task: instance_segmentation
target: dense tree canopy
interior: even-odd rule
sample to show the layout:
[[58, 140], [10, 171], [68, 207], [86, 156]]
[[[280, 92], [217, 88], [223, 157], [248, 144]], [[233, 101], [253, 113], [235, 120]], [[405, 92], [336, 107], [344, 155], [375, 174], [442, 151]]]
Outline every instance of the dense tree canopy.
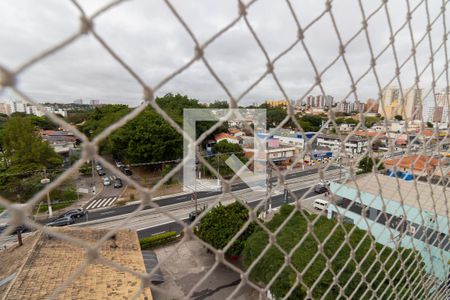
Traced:
[[32, 119], [27, 117], [11, 117], [5, 124], [3, 132], [3, 150], [8, 162], [9, 167], [17, 169], [20, 165], [20, 169], [34, 169], [37, 167], [54, 167], [62, 164], [62, 160], [46, 142], [42, 141], [38, 133], [37, 128], [32, 122]]
[[42, 141], [38, 133], [38, 127], [32, 123], [37, 119], [29, 116], [16, 115], [11, 117], [5, 122], [2, 130], [0, 131], [2, 144], [2, 166], [0, 174], [0, 193], [4, 196], [14, 199], [25, 200], [29, 198], [41, 188], [40, 182], [44, 168], [60, 168], [63, 162], [62, 158], [54, 152], [47, 142]]
[[[394, 250], [387, 248], [382, 251], [383, 246], [375, 242], [372, 237], [367, 235], [367, 232], [356, 228], [350, 224], [343, 224], [332, 231], [336, 225], [336, 221], [321, 217], [313, 226], [314, 235], [323, 243], [323, 255], [316, 256], [319, 248], [318, 241], [309, 234], [295, 251], [291, 257], [292, 266], [285, 267], [270, 289], [276, 299], [280, 299], [286, 295], [298, 278], [293, 268], [300, 272], [304, 272], [302, 280], [306, 286], [312, 287], [316, 280], [319, 280], [312, 292], [313, 298], [338, 299], [342, 292], [347, 299], [354, 292], [353, 299], [362, 299], [362, 295], [366, 293], [364, 298], [372, 298], [379, 299], [384, 292], [384, 298], [388, 299], [392, 294], [392, 286], [402, 286], [424, 275], [424, 265], [420, 262], [420, 254], [408, 249], [402, 249]], [[285, 262], [285, 255], [273, 245], [252, 270], [250, 274], [250, 279], [259, 284], [268, 284]], [[308, 232], [308, 219], [297, 211], [275, 238], [278, 244], [288, 254]], [[245, 267], [249, 266], [260, 254], [269, 242], [267, 233], [261, 229], [257, 228], [247, 241], [242, 254]], [[268, 228], [273, 232], [277, 229], [292, 211], [293, 206], [283, 206], [280, 211], [268, 224]], [[288, 299], [306, 299], [306, 291], [304, 285], [298, 285]], [[412, 288], [406, 288], [397, 295], [407, 298], [411, 297]], [[329, 260], [332, 271], [328, 270], [324, 271], [327, 267], [326, 261]], [[341, 245], [345, 242], [347, 236], [351, 247], [347, 244], [340, 249]], [[361, 273], [357, 271], [356, 263], [358, 262]], [[308, 216], [310, 222], [317, 216]], [[354, 252], [354, 259], [351, 259], [352, 255], [352, 248]], [[334, 274], [339, 274], [335, 282]], [[364, 281], [360, 273], [364, 274]], [[345, 287], [341, 292], [340, 287]], [[311, 265], [306, 269], [307, 264]], [[377, 293], [373, 292], [378, 289]]]
[[[203, 240], [212, 246], [217, 249], [223, 249], [228, 243], [248, 220], [248, 211], [246, 207], [237, 201], [229, 205], [225, 206], [220, 204], [207, 213], [201, 220], [200, 224], [197, 231], [197, 235]], [[244, 247], [244, 244], [248, 237], [254, 230], [254, 225], [250, 224], [247, 228], [228, 250], [226, 254], [233, 255], [239, 255], [242, 251]]]
[[[377, 158], [373, 158], [368, 156], [366, 156], [360, 160], [358, 164], [358, 168], [361, 170], [360, 173], [367, 173], [372, 172], [374, 165], [378, 165], [379, 161], [381, 161]], [[384, 169], [384, 165], [382, 164], [381, 164], [376, 168], [379, 170], [380, 170]]]

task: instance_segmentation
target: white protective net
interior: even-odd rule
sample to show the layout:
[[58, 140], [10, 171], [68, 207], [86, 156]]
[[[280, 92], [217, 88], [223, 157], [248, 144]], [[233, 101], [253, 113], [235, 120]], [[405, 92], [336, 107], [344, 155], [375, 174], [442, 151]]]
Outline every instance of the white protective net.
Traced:
[[[374, 9], [368, 9], [363, 1], [351, 1], [360, 12], [361, 26], [353, 29], [350, 38], [344, 39], [334, 15], [333, 1], [325, 1], [323, 7], [309, 23], [304, 23], [299, 16], [298, 6], [290, 1], [276, 3], [287, 7], [285, 18], [292, 18], [297, 35], [285, 49], [275, 55], [268, 52], [249, 18], [253, 6], [260, 1], [236, 1], [236, 15], [227, 24], [206, 40], [199, 40], [175, 4], [168, 0], [163, 1], [177, 22], [184, 28], [191, 40], [194, 53], [190, 60], [152, 86], [131, 67], [97, 31], [95, 25], [98, 18], [112, 10], [119, 14], [123, 1], [114, 1], [88, 16], [79, 1], [71, 0], [80, 15], [79, 31], [12, 69], [0, 66], [0, 91], [11, 90], [31, 104], [40, 107], [50, 120], [72, 133], [82, 141], [82, 158], [24, 204], [19, 204], [1, 197], [0, 205], [8, 209], [17, 224], [26, 222], [29, 226], [86, 249], [86, 261], [48, 297], [57, 298], [93, 261], [99, 248], [119, 230], [138, 217], [145, 208], [152, 207], [156, 212], [183, 227], [184, 236], [159, 265], [166, 264], [182, 245], [193, 240], [211, 251], [216, 260], [211, 268], [196, 280], [182, 297], [192, 298], [199, 287], [204, 284], [217, 268], [224, 265], [240, 275], [240, 281], [225, 297], [232, 299], [238, 297], [244, 288], [251, 288], [260, 298], [269, 297], [284, 299], [340, 298], [363, 299], [449, 299], [448, 266], [450, 262], [447, 189], [448, 164], [443, 153], [448, 143], [448, 118], [428, 129], [424, 114], [426, 99], [438, 107], [436, 96], [442, 87], [449, 87], [447, 39], [447, 1], [405, 1], [406, 16], [391, 10], [388, 1], [380, 1]], [[98, 149], [101, 142], [150, 106], [187, 141], [194, 142], [172, 118], [155, 102], [155, 95], [166, 85], [197, 62], [203, 64], [211, 77], [224, 90], [230, 108], [238, 108], [240, 102], [264, 80], [272, 79], [283, 99], [288, 100], [287, 117], [277, 126], [277, 130], [289, 123], [306, 137], [305, 131], [295, 116], [295, 104], [303, 102], [312, 91], [319, 91], [321, 95], [328, 95], [323, 79], [329, 70], [339, 63], [341, 77], [347, 77], [350, 87], [339, 101], [353, 100], [360, 104], [359, 87], [370, 83], [377, 94], [382, 115], [404, 115], [408, 120], [397, 129], [403, 134], [393, 135], [389, 118], [383, 120], [376, 134], [366, 126], [366, 117], [376, 104], [366, 105], [355, 126], [345, 133], [337, 122], [335, 107], [329, 110], [327, 120], [284, 170], [269, 158], [268, 171], [278, 178], [276, 183], [268, 185], [265, 199], [252, 205], [231, 187], [239, 178], [222, 179], [223, 193], [207, 203], [207, 209], [189, 226], [175, 212], [153, 201], [155, 191], [182, 169], [187, 160], [183, 159], [166, 176], [150, 189], [121, 173], [116, 167], [99, 155]], [[44, 109], [41, 104], [19, 88], [20, 77], [34, 65], [46, 63], [45, 59], [72, 45], [86, 35], [90, 36], [141, 86], [143, 103], [90, 140], [74, 126]], [[25, 217], [51, 191], [68, 179], [87, 161], [92, 159], [98, 161], [140, 193], [140, 205], [125, 218], [108, 227], [108, 233], [92, 245], [57, 232]], [[239, 94], [233, 94], [205, 54], [209, 47], [238, 24], [244, 24], [266, 59], [266, 70]], [[321, 165], [314, 183], [328, 179], [327, 172], [340, 168], [339, 178], [335, 177], [329, 188], [327, 219], [322, 213], [310, 214], [305, 209], [305, 201], [314, 189], [314, 184], [299, 196], [287, 175], [319, 145], [329, 145], [333, 143], [333, 157]], [[217, 249], [197, 236], [194, 230], [215, 206], [234, 198], [248, 209], [248, 218], [223, 249]], [[298, 95], [289, 95], [277, 72], [277, 63], [290, 53], [300, 49], [314, 74], [308, 81], [309, 87]], [[331, 22], [328, 30], [336, 36], [339, 46], [333, 58], [324, 59], [309, 51], [307, 35], [325, 17]], [[250, 226], [258, 227], [259, 238], [243, 267], [230, 261], [225, 255]], [[280, 188], [287, 191], [293, 210], [283, 210], [268, 223], [261, 219], [259, 213], [267, 207], [273, 192]], [[142, 287], [133, 297], [140, 298], [142, 289], [149, 287], [161, 295], [171, 297], [171, 291], [148, 282], [152, 274], [138, 272], [103, 258], [101, 263], [124, 272], [128, 272], [142, 279]], [[352, 72], [351, 55], [346, 52], [358, 38], [364, 40], [363, 49], [371, 58], [357, 75]], [[390, 177], [377, 168], [390, 159], [390, 173], [406, 172], [405, 164], [415, 171], [410, 181], [398, 176]], [[374, 41], [370, 32], [372, 18], [383, 18], [384, 36]], [[385, 102], [386, 90], [393, 85], [398, 86], [398, 106]], [[378, 71], [378, 63], [385, 56], [391, 57], [389, 79]], [[200, 145], [205, 137], [234, 115], [229, 113], [195, 141]], [[398, 35], [411, 50], [408, 55], [398, 55]], [[408, 116], [409, 100], [417, 88], [422, 91]], [[200, 152], [198, 158], [213, 174], [222, 178]], [[383, 153], [372, 147], [379, 142], [378, 137], [388, 137]], [[348, 151], [357, 140], [368, 141], [350, 156]], [[363, 160], [374, 165], [365, 175], [359, 169]], [[406, 134], [406, 144], [397, 156], [399, 142]], [[416, 21], [425, 25], [418, 35], [414, 30]], [[11, 233], [7, 229], [0, 237], [4, 239]], [[419, 172], [414, 169], [419, 163], [424, 166]], [[329, 135], [330, 128], [334, 128], [334, 135]], [[246, 165], [255, 163], [252, 157]], [[338, 136], [337, 143], [330, 136]]]

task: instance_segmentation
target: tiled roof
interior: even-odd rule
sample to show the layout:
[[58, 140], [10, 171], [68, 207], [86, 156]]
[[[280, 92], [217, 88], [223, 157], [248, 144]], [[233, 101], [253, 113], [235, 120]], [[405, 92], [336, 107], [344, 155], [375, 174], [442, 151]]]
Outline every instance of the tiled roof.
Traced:
[[[46, 299], [60, 285], [64, 283], [85, 261], [85, 249], [75, 244], [55, 238], [50, 238], [42, 232], [35, 232], [38, 236], [36, 241], [21, 267], [16, 270], [16, 276], [3, 296], [6, 299]], [[130, 299], [140, 287], [141, 283], [139, 278], [127, 272], [120, 271], [111, 267], [97, 262], [88, 265], [82, 273], [58, 295], [57, 299]], [[116, 233], [115, 240], [107, 240], [99, 250], [100, 256], [105, 259], [121, 265], [138, 272], [146, 272], [136, 232], [124, 230]], [[107, 233], [107, 230], [68, 228], [55, 229], [65, 234], [92, 244], [96, 242]], [[152, 299], [150, 288], [146, 288], [138, 299]], [[11, 259], [14, 259], [14, 251], [12, 254]]]
[[227, 133], [220, 133], [216, 135], [215, 136], [215, 140], [218, 141], [224, 139], [230, 139], [239, 140], [238, 138], [231, 135]]
[[385, 133], [381, 132], [369, 131], [359, 130], [355, 132], [355, 135], [359, 136], [368, 137], [385, 137]]
[[397, 167], [409, 169], [411, 168], [411, 164], [413, 164], [414, 170], [423, 171], [421, 170], [430, 169], [440, 164], [440, 160], [436, 158], [430, 158], [429, 156], [421, 155], [413, 155], [411, 156], [405, 156], [400, 158], [392, 159], [385, 160], [384, 163], [385, 166], [392, 166], [397, 165]]

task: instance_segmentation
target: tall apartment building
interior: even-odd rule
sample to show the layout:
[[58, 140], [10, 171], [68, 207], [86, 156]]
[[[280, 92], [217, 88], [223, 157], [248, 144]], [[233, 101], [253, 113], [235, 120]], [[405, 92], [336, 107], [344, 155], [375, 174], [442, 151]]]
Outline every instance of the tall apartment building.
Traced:
[[287, 107], [289, 105], [289, 101], [287, 100], [267, 100], [266, 103], [268, 106], [273, 107]]
[[362, 103], [351, 102], [344, 100], [340, 102], [339, 101], [335, 110], [337, 112], [349, 113], [354, 112], [364, 112], [365, 105], [366, 104]]
[[90, 102], [89, 102], [91, 106], [95, 106], [100, 105], [100, 100], [90, 100]]
[[405, 89], [403, 91], [396, 87], [388, 87], [383, 90], [382, 94], [382, 98], [377, 112], [389, 120], [393, 119], [397, 115], [401, 115], [403, 119], [411, 121], [414, 120], [422, 120], [422, 89], [417, 89], [413, 88]]
[[[446, 88], [442, 90], [442, 91], [435, 94], [435, 98], [431, 103], [431, 107], [429, 107], [428, 114], [428, 121], [437, 122], [443, 122], [448, 123], [450, 122], [449, 118], [450, 96], [450, 86], [448, 92]], [[436, 102], [433, 101], [436, 100]]]
[[332, 96], [328, 95], [319, 95], [315, 96], [311, 95], [308, 95], [305, 101], [307, 106], [319, 108], [331, 107], [333, 105], [333, 101], [334, 99]]

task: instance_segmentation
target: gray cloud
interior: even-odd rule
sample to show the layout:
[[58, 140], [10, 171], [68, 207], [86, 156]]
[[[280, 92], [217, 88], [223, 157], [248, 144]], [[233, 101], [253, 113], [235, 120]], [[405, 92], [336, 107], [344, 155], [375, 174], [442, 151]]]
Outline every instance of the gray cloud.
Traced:
[[[148, 85], [153, 86], [190, 60], [194, 54], [194, 44], [184, 29], [163, 1], [134, 0], [125, 2], [102, 15], [95, 22], [95, 28], [99, 34], [111, 47]], [[19, 77], [19, 87], [40, 101], [52, 101], [69, 102], [76, 98], [99, 99], [105, 102], [121, 102], [134, 105], [140, 102], [142, 90], [138, 83], [108, 54], [92, 36], [84, 36], [71, 45], [31, 67]], [[0, 2], [0, 16], [2, 23], [0, 30], [0, 65], [15, 69], [27, 60], [79, 30], [79, 13], [69, 1], [49, 1], [18, 0]], [[242, 19], [236, 25], [205, 49], [205, 56], [214, 70], [236, 98], [266, 70], [266, 59]], [[274, 58], [296, 40], [297, 27], [285, 1], [258, 0], [248, 11], [248, 18], [270, 58]], [[235, 18], [239, 12], [235, 1], [178, 1], [172, 2], [201, 44]], [[275, 71], [289, 98], [298, 99], [313, 85], [315, 74], [304, 49], [300, 43], [275, 64]], [[187, 70], [162, 87], [158, 95], [170, 92], [179, 92], [207, 102], [227, 98], [226, 94], [201, 62], [196, 62]], [[305, 42], [319, 73], [338, 56], [339, 43], [330, 15], [326, 14], [305, 32]], [[357, 0], [334, 1], [332, 12], [344, 43], [361, 29], [362, 16]], [[323, 89], [338, 100], [349, 94], [351, 82], [343, 60], [339, 59], [322, 77]], [[370, 66], [370, 54], [364, 31], [346, 49], [346, 57], [353, 77], [356, 81]], [[390, 33], [385, 10], [381, 8], [367, 23], [372, 48], [377, 55], [389, 42]], [[242, 100], [245, 104], [283, 97], [272, 77], [268, 76]], [[302, 26], [306, 26], [324, 11], [326, 5], [321, 1], [291, 1]], [[387, 84], [395, 75], [395, 60], [391, 46], [378, 60], [376, 70], [382, 85]], [[400, 64], [410, 55], [412, 46], [409, 29], [407, 25], [398, 35], [394, 44]], [[426, 33], [427, 17], [425, 4], [414, 11], [411, 26], [415, 43]], [[407, 10], [405, 3], [390, 1], [387, 6], [394, 31], [404, 24]], [[378, 88], [372, 71], [357, 84], [360, 101], [378, 95]], [[430, 50], [427, 36], [417, 49], [416, 61], [420, 73], [429, 62]], [[444, 18], [440, 17], [433, 25], [430, 36], [434, 50], [442, 43]], [[414, 62], [410, 60], [403, 68], [400, 77], [403, 86], [412, 86], [416, 75]], [[434, 58], [435, 77], [445, 69], [445, 47]], [[80, 1], [89, 16], [108, 1]], [[421, 87], [428, 90], [433, 77], [430, 66], [421, 77]], [[382, 3], [377, 1], [363, 1], [365, 15], [369, 16]], [[441, 3], [428, 2], [431, 21], [439, 14]], [[446, 85], [445, 75], [436, 83], [439, 90]], [[412, 9], [420, 1], [410, 1]], [[312, 93], [321, 93], [317, 86]]]

